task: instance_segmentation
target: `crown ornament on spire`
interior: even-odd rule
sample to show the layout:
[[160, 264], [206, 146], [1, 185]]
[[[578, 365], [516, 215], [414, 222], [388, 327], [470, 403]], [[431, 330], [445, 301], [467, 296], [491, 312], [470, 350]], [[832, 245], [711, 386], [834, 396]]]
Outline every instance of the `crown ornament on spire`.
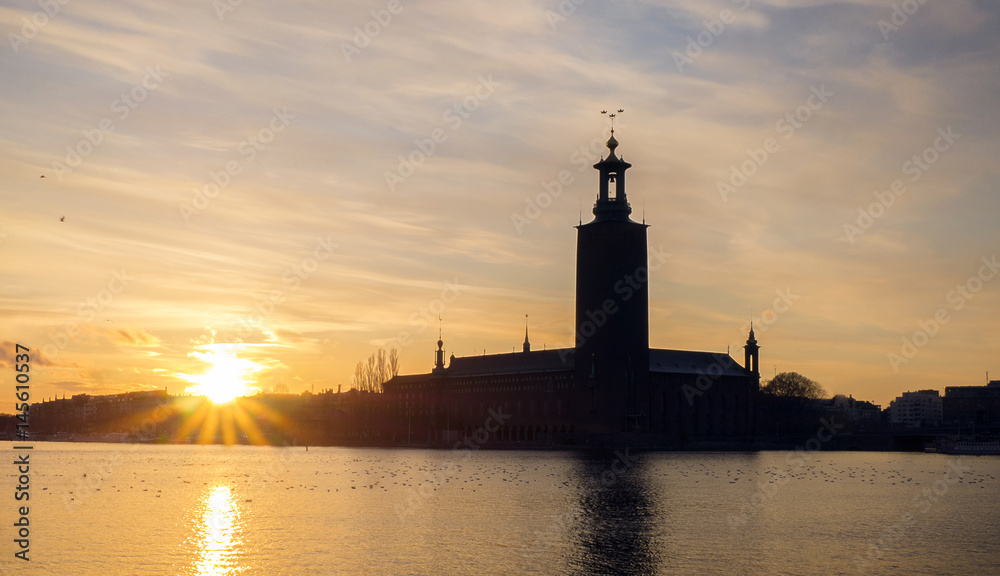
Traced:
[[614, 131], [614, 121], [616, 117], [620, 114], [624, 112], [624, 109], [619, 108], [617, 111], [609, 113], [607, 110], [602, 110], [600, 114], [608, 116], [611, 120], [612, 127], [611, 128], [611, 133], [613, 137]]
[[611, 120], [611, 134], [607, 144], [606, 144], [610, 151], [609, 158], [615, 158], [615, 150], [618, 146], [618, 142], [614, 136], [614, 122], [616, 117], [625, 111], [620, 108], [616, 111], [610, 113], [606, 110], [602, 110], [600, 114], [608, 116]]

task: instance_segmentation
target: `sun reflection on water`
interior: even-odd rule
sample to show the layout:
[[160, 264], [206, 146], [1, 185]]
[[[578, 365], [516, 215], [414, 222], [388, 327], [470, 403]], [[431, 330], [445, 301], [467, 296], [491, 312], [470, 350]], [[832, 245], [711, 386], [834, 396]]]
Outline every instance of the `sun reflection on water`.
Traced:
[[204, 497], [204, 510], [198, 530], [199, 536], [196, 545], [199, 557], [195, 567], [197, 576], [230, 576], [243, 571], [237, 561], [237, 556], [243, 543], [242, 538], [243, 524], [232, 487], [225, 485], [220, 485], [211, 489]]

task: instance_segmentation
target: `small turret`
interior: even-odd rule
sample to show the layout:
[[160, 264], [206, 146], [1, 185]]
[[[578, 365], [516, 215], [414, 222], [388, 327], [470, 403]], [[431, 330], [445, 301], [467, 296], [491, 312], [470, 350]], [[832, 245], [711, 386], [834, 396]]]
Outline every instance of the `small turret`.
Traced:
[[441, 374], [445, 372], [444, 359], [444, 354], [441, 323], [440, 317], [439, 319], [439, 338], [437, 342], [437, 349], [435, 353], [435, 366], [431, 374]]
[[745, 351], [745, 369], [755, 375], [759, 377], [759, 347], [753, 331], [752, 322], [751, 323], [748, 339], [744, 347]]

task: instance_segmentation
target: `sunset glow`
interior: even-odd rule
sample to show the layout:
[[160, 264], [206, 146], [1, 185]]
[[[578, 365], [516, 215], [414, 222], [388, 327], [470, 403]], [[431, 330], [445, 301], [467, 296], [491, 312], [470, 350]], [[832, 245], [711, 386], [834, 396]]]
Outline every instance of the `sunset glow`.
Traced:
[[[741, 346], [753, 318], [765, 377], [792, 370], [819, 381], [827, 390], [886, 404], [902, 391], [981, 383], [1000, 351], [1000, 271], [996, 157], [1000, 157], [998, 78], [1000, 4], [967, 0], [923, 3], [902, 27], [887, 0], [599, 2], [402, 2], [388, 27], [374, 19], [385, 3], [183, 3], [99, 1], [67, 7], [31, 35], [20, 29], [46, 14], [33, 1], [0, 8], [10, 33], [25, 36], [0, 59], [4, 120], [0, 143], [4, 219], [0, 247], [8, 266], [0, 310], [4, 342], [20, 342], [42, 353], [38, 396], [191, 388], [219, 400], [284, 384], [291, 394], [350, 387], [355, 366], [381, 346], [397, 345], [402, 374], [430, 370], [441, 316], [447, 357], [510, 351], [522, 342], [527, 313], [533, 345], [550, 348], [574, 345], [575, 226], [590, 213], [610, 126], [601, 109], [624, 109], [615, 126], [619, 153], [628, 160], [632, 217], [650, 225], [650, 346], [724, 352]], [[191, 348], [194, 341], [256, 346], [254, 356]]]
[[251, 361], [237, 356], [238, 345], [216, 347], [205, 352], [195, 351], [190, 355], [212, 365], [205, 373], [198, 375], [180, 374], [182, 378], [195, 383], [184, 390], [189, 394], [207, 396], [214, 404], [223, 404], [231, 401], [238, 397], [250, 395], [261, 390], [253, 384], [253, 375], [265, 368]]

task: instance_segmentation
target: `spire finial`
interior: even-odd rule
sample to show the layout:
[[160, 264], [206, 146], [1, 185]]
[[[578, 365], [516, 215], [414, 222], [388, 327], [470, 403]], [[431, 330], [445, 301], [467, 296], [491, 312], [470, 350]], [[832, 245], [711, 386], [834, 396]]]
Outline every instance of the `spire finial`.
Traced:
[[615, 112], [610, 113], [606, 110], [602, 110], [601, 113], [603, 115], [607, 115], [611, 120], [611, 135], [614, 136], [614, 121], [617, 116], [625, 111], [620, 108]]
[[615, 159], [615, 150], [618, 146], [618, 142], [614, 136], [614, 119], [620, 114], [624, 112], [624, 109], [619, 109], [615, 112], [608, 113], [606, 110], [602, 110], [601, 114], [607, 115], [611, 120], [612, 127], [611, 128], [611, 136], [607, 142], [607, 146], [610, 151], [608, 158], [611, 159]]

